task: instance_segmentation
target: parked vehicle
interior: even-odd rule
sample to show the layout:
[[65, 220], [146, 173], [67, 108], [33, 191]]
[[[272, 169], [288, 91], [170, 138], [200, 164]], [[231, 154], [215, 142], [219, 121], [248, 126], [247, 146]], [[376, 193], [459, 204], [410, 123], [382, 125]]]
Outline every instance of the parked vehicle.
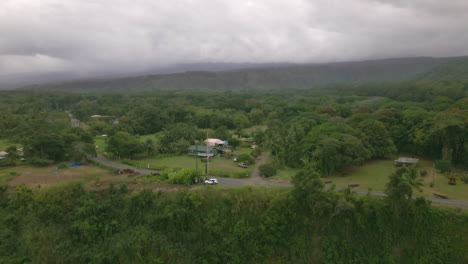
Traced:
[[208, 179], [204, 181], [204, 183], [210, 185], [214, 185], [218, 184], [218, 180], [216, 179]]
[[243, 163], [239, 163], [238, 166], [242, 168], [247, 168], [248, 166]]

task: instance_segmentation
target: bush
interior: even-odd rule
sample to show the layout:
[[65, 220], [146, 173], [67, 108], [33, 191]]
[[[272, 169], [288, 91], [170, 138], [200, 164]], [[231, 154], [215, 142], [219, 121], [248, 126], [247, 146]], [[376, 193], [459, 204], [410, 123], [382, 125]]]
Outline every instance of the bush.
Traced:
[[460, 180], [466, 184], [468, 184], [468, 175], [467, 175], [460, 177]]
[[251, 155], [255, 158], [259, 157], [262, 153], [262, 152], [258, 145], [256, 145], [256, 147], [251, 151]]
[[29, 163], [35, 166], [42, 167], [50, 166], [50, 165], [54, 164], [54, 161], [52, 160], [37, 158], [34, 157], [29, 159]]
[[259, 170], [260, 176], [265, 177], [271, 177], [275, 175], [276, 175], [277, 171], [276, 167], [272, 164], [264, 164], [260, 166], [259, 165]]
[[248, 154], [242, 154], [237, 157], [237, 161], [240, 163], [245, 163], [243, 164], [249, 165], [254, 163], [254, 161], [250, 155]]
[[64, 169], [68, 168], [67, 164], [63, 163], [61, 164], [59, 164], [57, 168], [60, 169]]
[[128, 159], [123, 159], [122, 162], [124, 164], [132, 166], [136, 166], [136, 161], [135, 161]]
[[240, 140], [236, 138], [232, 138], [228, 140], [228, 142], [229, 146], [230, 146], [235, 149], [241, 144]]
[[250, 172], [244, 171], [246, 172], [241, 172], [223, 171], [211, 170], [209, 173], [210, 175], [215, 176], [230, 178], [247, 178], [250, 176]]
[[437, 160], [435, 164], [435, 168], [439, 170], [443, 173], [450, 172], [451, 170], [451, 162], [448, 160]]
[[4, 160], [0, 160], [0, 167], [12, 167], [17, 166], [17, 161], [8, 159], [2, 159]]
[[170, 173], [168, 179], [168, 183], [177, 184], [182, 184], [189, 185], [195, 182], [196, 174], [196, 170], [192, 169], [183, 169], [176, 172]]

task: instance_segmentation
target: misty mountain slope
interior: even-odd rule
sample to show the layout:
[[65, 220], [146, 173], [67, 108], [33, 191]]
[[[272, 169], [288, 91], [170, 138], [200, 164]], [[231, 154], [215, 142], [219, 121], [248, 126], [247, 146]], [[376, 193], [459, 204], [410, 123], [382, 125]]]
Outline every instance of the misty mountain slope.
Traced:
[[123, 78], [91, 80], [29, 86], [22, 89], [57, 90], [79, 92], [133, 91], [148, 90], [187, 89], [308, 89], [332, 83], [357, 83], [390, 82], [412, 79], [417, 75], [451, 61], [457, 58], [442, 58], [418, 57], [414, 58], [384, 59], [368, 61], [315, 64], [291, 65], [280, 65], [276, 67], [253, 68], [214, 72], [202, 71], [195, 71], [182, 73], [140, 76]]
[[463, 57], [448, 62], [440, 65], [434, 68], [428, 70], [422, 73], [417, 75], [414, 79], [415, 80], [438, 81], [447, 80], [468, 80], [468, 57]]

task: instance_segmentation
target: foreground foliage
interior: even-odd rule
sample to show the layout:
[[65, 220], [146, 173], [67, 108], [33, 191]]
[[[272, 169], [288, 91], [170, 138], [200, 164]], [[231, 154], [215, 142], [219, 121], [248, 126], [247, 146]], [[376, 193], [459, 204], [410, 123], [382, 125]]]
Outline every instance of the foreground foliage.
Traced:
[[465, 253], [468, 245], [468, 214], [451, 209], [430, 207], [424, 200], [401, 200], [397, 211], [392, 205], [393, 200], [357, 197], [347, 190], [342, 193], [322, 191], [318, 173], [309, 168], [298, 174], [294, 181], [302, 186], [293, 191], [250, 187], [231, 189], [204, 188], [174, 193], [155, 193], [149, 190], [130, 194], [125, 185], [96, 192], [86, 191], [78, 182], [44, 190], [21, 187], [7, 191], [2, 187], [0, 205], [0, 263], [279, 263], [466, 263], [468, 259]]

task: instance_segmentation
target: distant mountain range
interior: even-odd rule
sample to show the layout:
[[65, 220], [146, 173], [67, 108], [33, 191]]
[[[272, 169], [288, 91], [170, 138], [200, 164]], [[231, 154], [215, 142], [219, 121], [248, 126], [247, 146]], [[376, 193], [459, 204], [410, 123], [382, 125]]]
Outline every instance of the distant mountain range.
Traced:
[[366, 83], [393, 82], [409, 80], [420, 80], [468, 79], [468, 57], [435, 58], [431, 57], [416, 57], [412, 58], [384, 59], [364, 61], [312, 64], [291, 64], [287, 63], [269, 64], [232, 64], [220, 63], [180, 65], [166, 71], [170, 72], [185, 69], [193, 69], [185, 72], [147, 75], [132, 77], [97, 79], [34, 85], [21, 88], [24, 89], [56, 90], [78, 92], [141, 91], [179, 89], [308, 89], [336, 83]]

